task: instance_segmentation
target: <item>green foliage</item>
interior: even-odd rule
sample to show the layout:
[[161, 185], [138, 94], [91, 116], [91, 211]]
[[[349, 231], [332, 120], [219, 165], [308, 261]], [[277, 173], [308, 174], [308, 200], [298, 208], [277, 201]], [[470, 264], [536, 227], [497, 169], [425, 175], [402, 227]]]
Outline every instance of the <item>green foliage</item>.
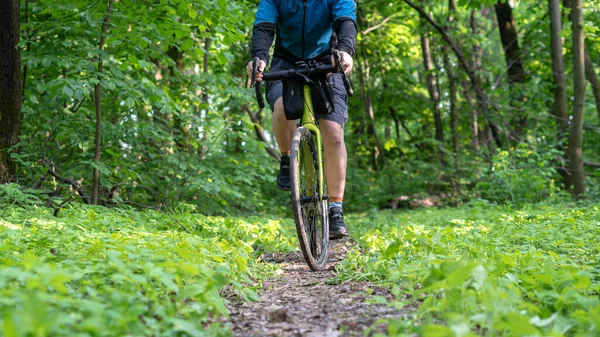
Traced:
[[28, 206], [39, 205], [42, 203], [39, 198], [39, 191], [35, 190], [21, 188], [19, 185], [11, 183], [12, 184], [0, 185], [0, 204], [3, 208], [5, 212], [8, 211], [8, 207], [13, 205], [22, 206]]
[[481, 203], [473, 203], [461, 209], [431, 210], [404, 212], [370, 212], [347, 217], [358, 244], [336, 268], [338, 281], [376, 281], [391, 287], [396, 299], [389, 304], [398, 308], [419, 305], [415, 315], [389, 322], [389, 336], [419, 335], [424, 336], [592, 336], [599, 334], [600, 310], [600, 267], [598, 259], [600, 248], [597, 239], [600, 234], [598, 219], [600, 212], [598, 205], [583, 207], [565, 204], [528, 207], [518, 210]]
[[[90, 196], [92, 168], [98, 168], [100, 175], [100, 200], [105, 203], [130, 202], [147, 205], [193, 203], [204, 213], [254, 212], [263, 209], [273, 190], [275, 163], [265, 164], [265, 152], [254, 136], [253, 125], [245, 121], [246, 113], [240, 108], [251, 103], [249, 92], [240, 87], [246, 73], [239, 60], [249, 58], [247, 48], [240, 45], [245, 39], [253, 18], [247, 15], [249, 3], [242, 1], [190, 1], [182, 0], [115, 3], [106, 35], [106, 48], [101, 54], [98, 49], [102, 22], [106, 15], [106, 3], [62, 0], [33, 2], [22, 8], [23, 65], [26, 69], [22, 133], [19, 153], [12, 154], [19, 163], [19, 176], [25, 186], [48, 176], [47, 169], [51, 168], [63, 177], [79, 181]], [[94, 161], [95, 131], [95, 103], [92, 94], [101, 76], [102, 137], [101, 164]], [[54, 188], [52, 179], [44, 179], [38, 189]], [[97, 56], [102, 57], [104, 69], [102, 75], [97, 72]], [[67, 195], [66, 186], [59, 182], [62, 196]]]
[[[139, 212], [122, 209], [77, 206], [63, 209], [59, 218], [52, 217], [47, 209], [33, 207], [23, 208], [10, 208], [0, 221], [0, 328], [5, 337], [30, 336], [121, 336], [127, 335], [146, 336], [230, 336], [218, 317], [228, 315], [223, 291], [226, 287], [242, 299], [251, 300], [256, 298], [257, 281], [272, 274], [273, 268], [258, 261], [255, 246], [264, 251], [285, 251], [292, 247], [291, 240], [281, 237], [279, 221], [250, 222], [229, 218], [209, 217], [178, 210], [174, 218], [153, 211]], [[182, 232], [175, 221], [189, 229], [191, 233]]]
[[560, 156], [559, 151], [551, 148], [528, 146], [524, 142], [511, 151], [501, 151], [493, 158], [491, 169], [483, 175], [482, 180], [476, 185], [475, 190], [483, 199], [498, 203], [510, 203], [517, 204], [538, 202], [561, 195], [555, 179], [559, 179], [556, 170], [556, 158]]

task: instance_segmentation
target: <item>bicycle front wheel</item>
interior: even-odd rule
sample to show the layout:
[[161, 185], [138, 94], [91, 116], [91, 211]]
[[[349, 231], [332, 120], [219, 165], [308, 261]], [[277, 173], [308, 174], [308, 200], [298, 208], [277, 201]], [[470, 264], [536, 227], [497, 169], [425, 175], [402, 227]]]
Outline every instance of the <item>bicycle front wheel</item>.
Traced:
[[319, 192], [320, 175], [319, 168], [319, 159], [317, 151], [317, 145], [311, 132], [303, 127], [299, 127], [294, 133], [292, 138], [290, 158], [290, 170], [292, 203], [296, 225], [297, 233], [304, 257], [311, 270], [315, 271], [322, 270], [325, 266], [328, 253], [328, 226], [327, 201], [323, 199]]

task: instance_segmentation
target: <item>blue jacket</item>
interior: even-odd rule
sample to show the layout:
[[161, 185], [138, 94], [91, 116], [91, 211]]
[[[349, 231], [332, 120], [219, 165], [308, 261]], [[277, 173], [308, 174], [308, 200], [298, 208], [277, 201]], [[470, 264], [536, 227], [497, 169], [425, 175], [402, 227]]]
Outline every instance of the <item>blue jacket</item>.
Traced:
[[356, 17], [355, 12], [356, 6], [354, 0], [260, 0], [254, 24], [252, 47], [253, 47], [253, 55], [268, 61], [268, 51], [273, 41], [274, 32], [277, 36], [275, 55], [292, 61], [313, 59], [328, 53], [333, 31], [337, 32], [338, 49], [353, 54], [356, 35]]

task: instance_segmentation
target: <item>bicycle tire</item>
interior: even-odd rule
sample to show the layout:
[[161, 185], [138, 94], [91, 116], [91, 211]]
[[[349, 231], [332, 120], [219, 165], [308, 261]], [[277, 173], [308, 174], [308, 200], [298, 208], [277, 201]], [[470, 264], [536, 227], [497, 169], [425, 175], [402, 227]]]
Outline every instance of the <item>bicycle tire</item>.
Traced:
[[[303, 127], [298, 127], [293, 135], [291, 145], [290, 162], [291, 196], [297, 233], [301, 249], [305, 259], [311, 270], [316, 271], [322, 270], [325, 266], [327, 261], [329, 237], [327, 201], [319, 197], [319, 166], [317, 148], [313, 136], [309, 130]], [[306, 201], [312, 197], [317, 200]]]

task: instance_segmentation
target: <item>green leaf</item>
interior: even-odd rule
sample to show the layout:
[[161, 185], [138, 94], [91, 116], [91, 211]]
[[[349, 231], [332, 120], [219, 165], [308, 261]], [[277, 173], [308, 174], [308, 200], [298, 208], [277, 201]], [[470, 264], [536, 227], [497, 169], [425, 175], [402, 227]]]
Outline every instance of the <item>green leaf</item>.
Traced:
[[69, 85], [65, 85], [63, 88], [64, 95], [65, 93], [69, 98], [73, 97], [73, 91]]
[[449, 328], [445, 326], [430, 324], [424, 326], [417, 329], [419, 336], [430, 337], [454, 337], [455, 335], [453, 331]]
[[125, 105], [129, 108], [131, 108], [135, 106], [135, 101], [132, 97], [128, 97], [125, 101]]
[[206, 288], [203, 286], [199, 284], [193, 284], [182, 289], [181, 294], [182, 297], [187, 298], [192, 298], [204, 293], [204, 292]]
[[249, 288], [245, 288], [241, 290], [241, 294], [245, 301], [255, 302], [259, 300], [259, 297], [257, 293], [253, 290]]
[[11, 312], [12, 311], [7, 310], [4, 315], [2, 331], [4, 336], [7, 337], [17, 337], [21, 336], [21, 335], [17, 329], [13, 316]]

